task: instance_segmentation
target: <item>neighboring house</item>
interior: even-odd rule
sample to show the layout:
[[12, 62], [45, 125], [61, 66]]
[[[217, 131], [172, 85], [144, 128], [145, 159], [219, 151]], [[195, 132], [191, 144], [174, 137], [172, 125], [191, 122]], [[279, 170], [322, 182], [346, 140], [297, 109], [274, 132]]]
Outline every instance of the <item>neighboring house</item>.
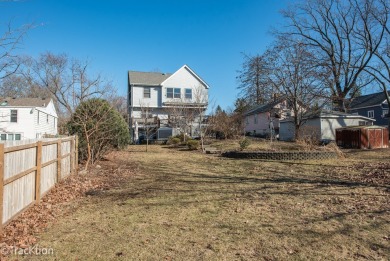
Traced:
[[266, 136], [270, 135], [273, 130], [276, 135], [279, 133], [280, 121], [293, 114], [292, 110], [285, 98], [276, 98], [275, 100], [269, 103], [257, 106], [244, 114], [245, 120], [245, 133], [255, 136]]
[[[153, 138], [161, 139], [165, 139], [169, 136], [173, 135], [175, 126], [172, 125], [173, 119], [173, 111], [178, 108], [185, 108], [205, 112], [208, 104], [208, 93], [209, 85], [201, 78], [188, 66], [184, 65], [180, 69], [173, 73], [146, 72], [128, 71], [128, 104], [130, 120], [130, 127], [133, 131], [134, 142], [136, 140], [139, 132], [140, 136], [145, 130], [146, 123], [155, 128]], [[195, 123], [188, 131], [188, 135], [196, 136], [197, 128]]]
[[19, 140], [40, 138], [44, 135], [56, 135], [57, 131], [58, 117], [52, 99], [46, 98], [0, 98], [0, 134], [1, 140]]
[[[375, 124], [381, 126], [388, 126], [389, 118], [388, 119], [389, 107], [384, 92], [378, 92], [380, 93], [375, 93], [367, 95], [360, 96], [353, 99], [350, 106], [349, 113], [361, 115], [366, 117], [371, 118], [376, 120]], [[390, 94], [390, 90], [388, 93]]]
[[[336, 139], [335, 133], [337, 128], [352, 126], [372, 125], [375, 120], [370, 118], [359, 115], [355, 115], [341, 112], [331, 111], [321, 111], [316, 113], [307, 113], [304, 117], [304, 122], [300, 129], [300, 136], [302, 137], [306, 136], [310, 137], [314, 137], [322, 141], [328, 141]], [[285, 141], [290, 141], [294, 140], [295, 134], [295, 129], [293, 119], [289, 118], [280, 121], [279, 139]]]

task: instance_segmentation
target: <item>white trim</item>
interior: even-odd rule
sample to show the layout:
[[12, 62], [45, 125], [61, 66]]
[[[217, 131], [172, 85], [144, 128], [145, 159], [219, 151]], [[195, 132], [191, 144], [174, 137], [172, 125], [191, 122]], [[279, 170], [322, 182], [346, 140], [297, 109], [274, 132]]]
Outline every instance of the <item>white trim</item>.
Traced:
[[[373, 119], [371, 118], [375, 118], [374, 110], [370, 110], [368, 111], [367, 112], [367, 117]], [[372, 114], [372, 116], [369, 115]]]
[[184, 65], [176, 71], [170, 76], [166, 79], [159, 85], [163, 86], [164, 85], [166, 81], [172, 77], [177, 73], [183, 68], [187, 69], [190, 73], [202, 83], [203, 83], [207, 90], [208, 88], [209, 90], [209, 85], [199, 76], [190, 68], [188, 67], [190, 66]]

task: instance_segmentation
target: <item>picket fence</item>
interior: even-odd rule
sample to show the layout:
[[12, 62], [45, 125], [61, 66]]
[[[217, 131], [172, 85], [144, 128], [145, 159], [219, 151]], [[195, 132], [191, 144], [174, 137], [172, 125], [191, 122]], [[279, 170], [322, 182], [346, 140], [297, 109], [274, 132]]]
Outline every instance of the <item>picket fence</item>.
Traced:
[[78, 141], [77, 136], [70, 136], [72, 137], [35, 140], [8, 142], [0, 143], [0, 230], [8, 223], [31, 206], [39, 201], [56, 183], [77, 171], [78, 153]]

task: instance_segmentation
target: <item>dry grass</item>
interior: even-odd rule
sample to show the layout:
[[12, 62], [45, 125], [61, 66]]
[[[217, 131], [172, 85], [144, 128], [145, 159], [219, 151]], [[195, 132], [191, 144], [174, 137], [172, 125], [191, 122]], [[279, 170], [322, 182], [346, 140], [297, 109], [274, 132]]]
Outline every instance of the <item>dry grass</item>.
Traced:
[[[93, 194], [83, 201], [76, 211], [55, 224], [40, 236], [39, 245], [53, 248], [56, 256], [44, 258], [56, 260], [251, 260], [361, 260], [365, 259], [386, 260], [390, 255], [390, 203], [389, 186], [360, 182], [350, 179], [350, 175], [359, 175], [359, 171], [350, 166], [366, 158], [370, 161], [388, 159], [389, 150], [347, 153], [346, 159], [323, 162], [282, 163], [253, 160], [234, 160], [188, 151], [152, 146], [147, 154], [142, 146], [131, 146], [128, 152], [117, 153], [111, 156], [110, 161], [122, 166], [131, 167], [137, 174], [132, 176], [119, 188]], [[39, 260], [43, 257], [32, 257]]]

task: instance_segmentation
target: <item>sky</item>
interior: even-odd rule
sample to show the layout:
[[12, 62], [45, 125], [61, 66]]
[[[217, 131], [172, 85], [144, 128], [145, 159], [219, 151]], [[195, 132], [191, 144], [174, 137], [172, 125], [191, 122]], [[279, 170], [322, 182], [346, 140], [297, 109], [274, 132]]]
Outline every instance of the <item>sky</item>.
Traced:
[[0, 1], [0, 23], [5, 24], [11, 21], [11, 25], [16, 27], [25, 24], [34, 23], [34, 28], [29, 31], [18, 52], [25, 55], [35, 57], [48, 51], [57, 54], [65, 53], [70, 57], [91, 62], [91, 74], [100, 73], [116, 87], [119, 95], [126, 96], [127, 84], [127, 71], [154, 71], [173, 73], [185, 63], [210, 85], [209, 95], [213, 103], [225, 109], [232, 108], [239, 92], [236, 78], [243, 62], [243, 54], [254, 55], [263, 52], [273, 39], [270, 33], [272, 27], [280, 27], [284, 20], [280, 13], [292, 0], [141, 0], [133, 1], [65, 0], [61, 1], [49, 0], [21, 0], [19, 1]]

